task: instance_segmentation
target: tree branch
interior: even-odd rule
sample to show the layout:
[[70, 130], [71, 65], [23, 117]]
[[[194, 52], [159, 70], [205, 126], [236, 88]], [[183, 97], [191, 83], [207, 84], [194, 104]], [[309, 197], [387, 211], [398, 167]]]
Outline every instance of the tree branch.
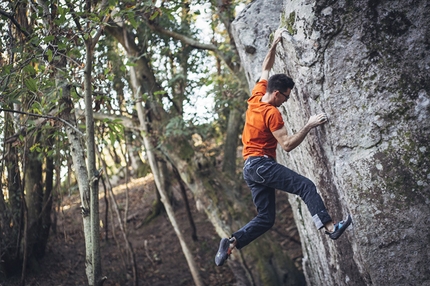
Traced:
[[14, 17], [14, 14], [5, 12], [6, 11], [0, 10], [0, 15], [2, 15], [9, 19], [15, 25], [17, 29], [27, 37], [31, 36], [30, 35], [27, 31], [23, 30], [21, 26], [16, 20]]
[[[92, 40], [91, 50], [93, 50], [99, 39], [104, 29], [104, 25], [101, 25], [97, 31], [95, 35]], [[101, 4], [100, 5], [100, 11], [103, 11], [108, 5], [109, 4], [107, 0], [103, 0]], [[103, 17], [102, 23], [105, 24], [109, 21], [111, 15], [109, 14]]]
[[[248, 92], [248, 88], [246, 84], [245, 85], [246, 79], [245, 74], [240, 69], [240, 65], [236, 65], [230, 60], [232, 59], [228, 57], [218, 49], [215, 45], [211, 44], [207, 44], [201, 43], [197, 40], [176, 32], [165, 29], [157, 25], [149, 23], [149, 22], [144, 16], [143, 19], [144, 22], [152, 31], [160, 33], [164, 35], [169, 36], [184, 43], [185, 44], [198, 49], [206, 50], [214, 52], [215, 56], [222, 60], [231, 72], [238, 80], [242, 89], [246, 92]], [[236, 48], [234, 45], [233, 47], [235, 50]]]
[[169, 36], [186, 44], [192, 47], [199, 49], [211, 51], [215, 53], [217, 57], [219, 57], [227, 66], [233, 74], [237, 74], [232, 64], [231, 60], [226, 57], [215, 45], [211, 44], [207, 44], [201, 43], [197, 40], [176, 32], [165, 29], [157, 25], [151, 24], [147, 19], [143, 18], [146, 25], [153, 31]]
[[221, 53], [220, 52], [215, 45], [211, 44], [207, 44], [201, 43], [199, 41], [176, 32], [165, 29], [157, 25], [151, 24], [146, 20], [145, 21], [145, 22], [151, 30], [158, 32], [171, 37], [180, 41], [186, 44], [196, 48], [201, 49], [213, 51], [217, 53]]
[[[14, 113], [22, 114], [34, 117], [40, 118], [57, 120], [67, 125], [71, 128], [75, 130], [76, 132], [82, 136], [84, 136], [84, 134], [78, 129], [70, 123], [63, 119], [59, 117], [48, 115], [43, 115], [26, 112], [15, 110], [8, 109], [4, 109], [0, 108], [0, 111]], [[6, 140], [6, 141], [11, 138], [16, 136], [14, 135]]]
[[70, 1], [66, 1], [66, 4], [70, 10], [70, 11], [72, 15], [73, 20], [78, 30], [78, 31], [82, 32], [83, 30], [81, 25], [76, 15], [76, 13], [72, 4]]
[[[117, 121], [127, 129], [136, 130], [142, 130], [139, 126], [139, 122], [136, 121], [131, 118], [123, 116], [109, 114], [99, 113], [94, 113], [94, 119], [102, 121], [103, 120], [108, 119], [113, 121]], [[84, 117], [84, 111], [75, 109], [76, 116], [79, 117]]]
[[[100, 121], [108, 119], [114, 121], [116, 121], [127, 129], [134, 130], [141, 130], [137, 121], [125, 116], [114, 115], [110, 114], [98, 113], [94, 113], [94, 119]], [[77, 132], [82, 136], [85, 136], [81, 131], [62, 118], [50, 115], [43, 115], [25, 112], [15, 110], [5, 109], [0, 108], [0, 112], [2, 111], [6, 112], [22, 114], [39, 118], [57, 120], [67, 125], [73, 129]], [[24, 128], [17, 134], [5, 139], [5, 143], [10, 143], [16, 141], [20, 134], [26, 134], [26, 129]], [[83, 110], [75, 109], [76, 117], [85, 117]], [[36, 122], [36, 125], [40, 125], [45, 121], [43, 120]]]

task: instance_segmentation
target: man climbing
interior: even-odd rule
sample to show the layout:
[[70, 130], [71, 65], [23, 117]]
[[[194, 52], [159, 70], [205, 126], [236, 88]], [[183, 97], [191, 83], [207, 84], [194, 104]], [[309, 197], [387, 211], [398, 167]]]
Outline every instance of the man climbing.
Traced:
[[244, 165], [243, 176], [252, 193], [253, 200], [258, 213], [250, 222], [237, 231], [229, 238], [222, 238], [215, 259], [216, 265], [221, 266], [228, 258], [233, 248], [241, 249], [271, 228], [275, 220], [275, 189], [283, 191], [300, 196], [307, 206], [318, 229], [324, 228], [329, 237], [334, 240], [340, 237], [351, 222], [351, 218], [348, 214], [347, 219], [334, 224], [314, 184], [307, 178], [276, 162], [276, 149], [278, 142], [285, 152], [291, 151], [301, 143], [311, 129], [327, 122], [327, 116], [323, 113], [311, 116], [306, 124], [300, 131], [293, 135], [289, 135], [284, 125], [282, 116], [277, 108], [289, 99], [290, 93], [294, 86], [293, 80], [284, 74], [275, 74], [269, 78], [269, 73], [273, 66], [275, 58], [276, 46], [281, 41], [284, 30], [276, 30], [273, 43], [263, 62], [261, 78], [254, 88], [251, 96], [248, 100], [248, 108], [246, 114], [246, 120], [242, 136]]

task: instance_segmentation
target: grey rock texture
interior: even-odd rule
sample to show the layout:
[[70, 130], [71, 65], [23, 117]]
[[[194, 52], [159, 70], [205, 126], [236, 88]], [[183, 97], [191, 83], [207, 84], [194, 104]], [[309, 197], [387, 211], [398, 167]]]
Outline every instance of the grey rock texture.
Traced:
[[430, 285], [430, 186], [430, 5], [426, 0], [408, 1], [323, 1], [298, 0], [284, 1], [255, 0], [237, 18], [233, 24], [234, 33], [250, 88], [260, 76], [262, 62], [270, 44], [270, 34], [280, 27], [288, 30], [278, 48], [273, 73], [285, 73], [293, 78], [296, 83], [291, 99], [280, 108], [289, 134], [296, 133], [313, 113], [326, 112], [330, 122], [313, 130], [299, 147], [288, 154], [278, 149], [278, 161], [314, 181], [335, 221], [341, 220], [350, 212], [354, 223], [338, 241], [332, 241], [322, 232], [315, 229], [307, 209], [300, 199], [291, 195], [289, 199], [295, 211], [295, 218], [301, 237], [304, 256], [304, 268], [308, 285]]

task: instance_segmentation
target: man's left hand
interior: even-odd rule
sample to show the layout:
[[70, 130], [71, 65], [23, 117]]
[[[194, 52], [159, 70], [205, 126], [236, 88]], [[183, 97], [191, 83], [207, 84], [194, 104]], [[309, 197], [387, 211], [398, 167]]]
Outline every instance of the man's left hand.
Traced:
[[326, 113], [321, 113], [317, 115], [313, 115], [309, 118], [308, 123], [312, 128], [325, 123], [327, 122], [328, 118]]

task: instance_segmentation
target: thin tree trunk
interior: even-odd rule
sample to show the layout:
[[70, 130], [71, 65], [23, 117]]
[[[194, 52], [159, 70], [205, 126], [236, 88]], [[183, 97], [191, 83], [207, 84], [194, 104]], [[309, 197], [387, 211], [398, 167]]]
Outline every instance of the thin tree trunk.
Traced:
[[[5, 159], [2, 164], [6, 163], [4, 168], [7, 170], [7, 187], [9, 194], [8, 209], [6, 207], [3, 194], [0, 195], [1, 199], [1, 204], [0, 211], [3, 229], [2, 228], [0, 236], [4, 238], [1, 245], [11, 245], [11, 247], [3, 249], [0, 265], [5, 266], [5, 271], [3, 272], [7, 277], [9, 270], [9, 266], [18, 264], [21, 246], [21, 238], [23, 226], [22, 189], [21, 173], [19, 169], [19, 161], [17, 149], [13, 144], [5, 143], [3, 157]], [[13, 121], [12, 115], [6, 112], [4, 125], [5, 127], [4, 134], [6, 139], [13, 134], [14, 134]], [[10, 225], [11, 221], [13, 225], [12, 229]]]
[[230, 110], [227, 129], [225, 142], [224, 144], [224, 148], [223, 165], [222, 169], [225, 174], [233, 175], [233, 178], [236, 173], [237, 149], [239, 140], [239, 136], [240, 128], [243, 124], [242, 115], [244, 110], [240, 109], [232, 108]]
[[[26, 277], [26, 271], [28, 255], [28, 228], [29, 228], [28, 210], [25, 198], [26, 176], [26, 170], [27, 154], [28, 153], [24, 152], [23, 159], [23, 171], [24, 175], [23, 178], [23, 182], [21, 192], [21, 208], [22, 206], [21, 219], [23, 228], [23, 232], [22, 243], [21, 240], [21, 232], [18, 238], [17, 243], [22, 244], [23, 253], [22, 256], [23, 256], [22, 261], [23, 259], [21, 274], [21, 280], [20, 282], [22, 286], [24, 286]], [[17, 252], [17, 256], [20, 254]], [[19, 248], [17, 246], [17, 251]]]
[[40, 161], [38, 152], [30, 151], [31, 146], [40, 141], [41, 135], [36, 133], [32, 136], [26, 136], [25, 157], [25, 168], [23, 168], [24, 174], [25, 205], [26, 205], [24, 217], [25, 221], [24, 232], [24, 241], [23, 245], [25, 245], [24, 253], [22, 283], [25, 283], [25, 270], [29, 262], [35, 262], [35, 258], [39, 255], [35, 252], [39, 251], [38, 247], [40, 223], [40, 216], [42, 208], [43, 191], [41, 186], [42, 180], [42, 162]]
[[22, 197], [23, 203], [22, 201], [23, 209], [23, 221], [24, 219], [23, 226], [23, 243], [22, 241], [23, 247], [22, 245], [23, 251], [23, 259], [21, 277], [21, 286], [25, 286], [26, 272], [26, 271], [28, 256], [28, 211], [24, 196]]
[[[198, 269], [190, 251], [183, 237], [175, 218], [175, 215], [168, 196], [163, 179], [163, 175], [159, 169], [154, 151], [155, 147], [151, 142], [149, 130], [147, 127], [146, 114], [139, 98], [144, 90], [152, 94], [153, 90], [161, 90], [161, 87], [158, 86], [148, 64], [141, 57], [135, 67], [131, 67], [130, 71], [131, 83], [134, 94], [137, 99], [136, 107], [141, 128], [143, 132], [143, 139], [150, 167], [154, 176], [155, 182], [170, 221], [177, 235], [195, 283], [198, 286], [203, 285]], [[130, 57], [138, 56], [138, 50], [134, 42], [131, 37], [124, 28], [119, 28], [111, 29], [107, 27], [108, 31], [113, 34], [124, 47]], [[153, 114], [159, 117], [163, 117], [163, 115], [154, 111]], [[156, 109], [160, 112], [164, 111], [161, 109]]]
[[104, 192], [105, 211], [105, 220], [104, 224], [105, 232], [105, 240], [108, 241], [108, 237], [109, 219], [109, 203], [107, 189], [105, 181], [103, 175], [101, 178], [103, 186]]
[[98, 195], [99, 192], [98, 183], [100, 175], [96, 169], [95, 150], [93, 110], [92, 89], [92, 85], [91, 81], [92, 77], [92, 58], [93, 50], [91, 36], [86, 42], [86, 55], [85, 78], [85, 102], [86, 106], [85, 110], [86, 120], [86, 131], [87, 163], [88, 173], [91, 177], [90, 182], [90, 206], [91, 242], [89, 246], [92, 254], [92, 260], [91, 260], [93, 271], [93, 280], [88, 281], [90, 285], [99, 285], [103, 284], [101, 274], [100, 242], [99, 240], [100, 236], [99, 223], [99, 200]]
[[[129, 189], [128, 185], [129, 179], [129, 166], [130, 162], [128, 154], [128, 150], [125, 150], [124, 154], [123, 154], [126, 161], [125, 175], [126, 189], [125, 191], [126, 195], [126, 201], [123, 220], [125, 233], [127, 233], [127, 221], [129, 206]], [[137, 269], [136, 265], [135, 254], [131, 243], [127, 238], [127, 244], [129, 252], [129, 257], [130, 257], [133, 276], [133, 286], [137, 286], [138, 284]]]
[[182, 250], [184, 254], [191, 272], [194, 282], [198, 286], [203, 286], [203, 282], [201, 278], [196, 264], [191, 252], [188, 247], [177, 223], [176, 218], [167, 193], [162, 179], [160, 179], [162, 176], [158, 167], [156, 157], [153, 151], [154, 147], [151, 143], [148, 137], [147, 133], [145, 117], [143, 107], [139, 101], [137, 104], [137, 110], [139, 118], [141, 125], [145, 132], [144, 139], [143, 137], [146, 152], [151, 169], [153, 173], [155, 182], [159, 191], [161, 198], [167, 214], [177, 236], [180, 242]]
[[[76, 178], [80, 194], [81, 206], [81, 210], [83, 221], [83, 229], [85, 241], [86, 256], [85, 261], [86, 266], [85, 269], [88, 281], [93, 281], [92, 258], [92, 253], [88, 251], [91, 240], [91, 226], [89, 212], [90, 214], [90, 193], [88, 173], [85, 160], [85, 153], [84, 148], [81, 142], [83, 135], [80, 131], [66, 124], [64, 127], [65, 128], [70, 145], [70, 150], [75, 171]], [[70, 91], [70, 85], [59, 85], [65, 80], [59, 74], [57, 77], [57, 88], [62, 96], [60, 104], [63, 104], [65, 108], [61, 117], [70, 123], [76, 122], [75, 116], [71, 113], [74, 107], [72, 103]], [[61, 70], [61, 66], [57, 67]]]
[[45, 185], [45, 190], [43, 196], [41, 213], [40, 214], [40, 220], [39, 237], [38, 242], [36, 246], [38, 249], [38, 254], [41, 258], [45, 255], [46, 245], [47, 245], [52, 222], [51, 217], [51, 213], [53, 202], [53, 194], [54, 170], [55, 166], [53, 157], [46, 158]]
[[198, 239], [197, 235], [196, 228], [191, 212], [189, 202], [187, 196], [185, 187], [183, 182], [176, 168], [173, 165], [173, 171], [177, 180], [179, 184], [181, 194], [185, 204], [187, 216], [190, 224], [191, 230], [191, 237], [193, 241], [197, 241]]
[[52, 231], [53, 234], [57, 234], [57, 221], [59, 209], [59, 207], [61, 203], [60, 194], [61, 196], [61, 169], [60, 156], [60, 152], [57, 152], [57, 155], [55, 159], [55, 168], [54, 166], [56, 178], [55, 179], [55, 186], [54, 188], [56, 191], [52, 197], [53, 203], [54, 204], [53, 219], [51, 227]]

